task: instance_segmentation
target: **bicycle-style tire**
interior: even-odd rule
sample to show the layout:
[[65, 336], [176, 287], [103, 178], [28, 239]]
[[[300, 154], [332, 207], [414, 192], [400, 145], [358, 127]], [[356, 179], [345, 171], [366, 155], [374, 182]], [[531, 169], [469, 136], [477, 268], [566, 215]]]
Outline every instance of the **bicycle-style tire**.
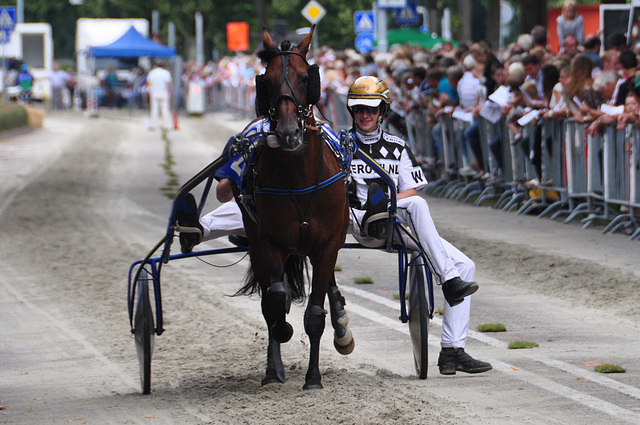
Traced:
[[151, 390], [151, 362], [154, 343], [155, 332], [153, 314], [149, 293], [149, 283], [147, 271], [142, 268], [138, 282], [138, 299], [134, 319], [134, 337], [139, 364], [141, 388], [143, 394], [150, 394]]
[[428, 331], [429, 321], [428, 304], [425, 289], [424, 263], [418, 258], [416, 253], [413, 253], [409, 268], [409, 309], [408, 313], [409, 319], [409, 327], [412, 343], [416, 372], [419, 379], [426, 379], [428, 368]]

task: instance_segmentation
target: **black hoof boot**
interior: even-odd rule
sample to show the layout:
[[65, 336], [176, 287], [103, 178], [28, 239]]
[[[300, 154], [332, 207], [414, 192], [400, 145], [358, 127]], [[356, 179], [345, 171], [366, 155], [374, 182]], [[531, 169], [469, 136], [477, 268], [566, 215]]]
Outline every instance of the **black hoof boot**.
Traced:
[[269, 286], [265, 295], [268, 307], [271, 311], [275, 320], [275, 321], [271, 329], [271, 334], [277, 343], [284, 343], [289, 341], [293, 335], [293, 328], [285, 319], [290, 310], [291, 302], [291, 295], [286, 282], [277, 282]]
[[272, 328], [272, 333], [275, 340], [279, 343], [285, 343], [289, 341], [292, 337], [294, 332], [292, 325], [285, 321], [284, 323], [276, 323]]
[[340, 354], [347, 355], [354, 351], [355, 346], [355, 342], [352, 335], [351, 330], [347, 327], [349, 320], [347, 313], [344, 308], [346, 302], [336, 286], [330, 286], [327, 292], [329, 300], [332, 325], [334, 329], [334, 346]]

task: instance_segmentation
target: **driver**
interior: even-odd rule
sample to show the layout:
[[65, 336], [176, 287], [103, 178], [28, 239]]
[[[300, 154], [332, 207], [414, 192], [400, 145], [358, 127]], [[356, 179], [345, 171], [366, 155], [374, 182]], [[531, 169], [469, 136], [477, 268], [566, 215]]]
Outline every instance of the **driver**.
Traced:
[[[440, 374], [452, 375], [459, 371], [470, 373], [480, 373], [493, 369], [489, 363], [473, 359], [465, 350], [470, 314], [470, 295], [477, 291], [478, 285], [474, 282], [475, 264], [464, 254], [440, 236], [431, 217], [427, 201], [417, 194], [417, 190], [426, 185], [427, 181], [406, 142], [400, 138], [388, 133], [381, 128], [382, 119], [389, 110], [390, 94], [386, 83], [374, 76], [364, 76], [357, 79], [349, 88], [347, 99], [347, 107], [353, 119], [353, 126], [350, 132], [359, 148], [381, 165], [394, 179], [397, 191], [397, 217], [417, 237], [428, 256], [434, 272], [441, 284], [446, 302], [444, 308], [441, 347], [438, 363]], [[381, 203], [386, 208], [386, 193], [388, 189], [382, 179], [356, 155], [351, 162], [351, 175], [355, 184], [351, 198], [351, 223], [350, 232], [360, 241], [366, 243], [366, 236], [362, 236], [362, 230], [368, 216], [378, 211]]]

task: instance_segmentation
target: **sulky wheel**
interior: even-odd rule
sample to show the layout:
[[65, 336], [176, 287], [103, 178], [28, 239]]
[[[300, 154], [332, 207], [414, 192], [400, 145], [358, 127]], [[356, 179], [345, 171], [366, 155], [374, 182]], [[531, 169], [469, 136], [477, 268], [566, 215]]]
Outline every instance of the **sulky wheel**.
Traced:
[[424, 263], [417, 253], [413, 253], [409, 268], [409, 279], [410, 283], [409, 298], [409, 327], [413, 348], [414, 358], [417, 375], [421, 379], [427, 379], [428, 359], [428, 329], [429, 321], [428, 304], [425, 291], [425, 286]]
[[151, 390], [151, 364], [152, 352], [154, 344], [154, 322], [149, 293], [149, 280], [147, 270], [141, 269], [138, 283], [138, 297], [134, 320], [134, 335], [139, 364], [140, 375], [142, 394], [149, 394]]

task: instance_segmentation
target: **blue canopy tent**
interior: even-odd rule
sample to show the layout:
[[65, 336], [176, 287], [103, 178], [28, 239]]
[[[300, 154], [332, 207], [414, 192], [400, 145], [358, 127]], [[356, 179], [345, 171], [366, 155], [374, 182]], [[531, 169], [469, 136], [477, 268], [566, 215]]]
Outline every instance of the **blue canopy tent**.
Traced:
[[99, 57], [134, 58], [143, 57], [172, 57], [176, 55], [176, 48], [165, 46], [155, 42], [143, 36], [132, 26], [122, 37], [110, 44], [102, 46], [91, 47], [88, 52], [88, 56]]
[[[119, 39], [107, 45], [91, 47], [85, 52], [89, 59], [88, 69], [90, 75], [93, 75], [93, 70], [96, 69], [96, 59], [112, 58], [116, 58], [124, 61], [150, 57], [155, 58], [170, 58], [176, 56], [176, 48], [166, 46], [153, 41], [140, 34], [132, 25]], [[128, 103], [132, 102], [134, 94], [130, 88], [126, 87], [128, 79], [129, 70], [117, 68], [116, 72], [118, 79], [117, 87], [116, 91], [121, 95], [119, 99]], [[89, 88], [84, 89], [92, 96], [98, 97], [96, 101], [98, 106], [103, 103], [105, 95], [101, 87], [97, 87], [94, 91]], [[120, 71], [126, 71], [127, 78], [123, 77], [124, 73]]]

